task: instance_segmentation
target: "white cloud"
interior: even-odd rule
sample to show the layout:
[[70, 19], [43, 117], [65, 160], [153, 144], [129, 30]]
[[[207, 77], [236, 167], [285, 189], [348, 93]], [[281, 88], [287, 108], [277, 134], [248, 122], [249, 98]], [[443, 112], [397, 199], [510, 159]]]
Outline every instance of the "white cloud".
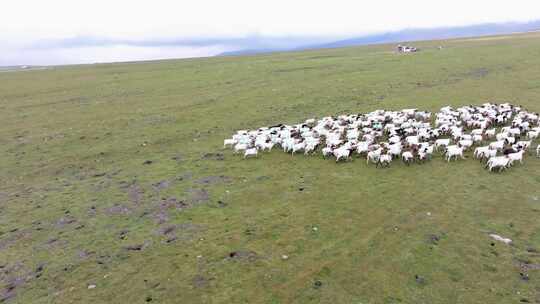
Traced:
[[91, 47], [77, 47], [61, 48], [39, 49], [18, 49], [4, 50], [0, 60], [0, 66], [21, 65], [48, 65], [81, 64], [107, 62], [133, 61], [163, 59], [172, 58], [203, 57], [227, 51], [227, 49], [220, 46], [202, 47], [139, 47], [135, 46], [113, 45], [115, 46]]
[[[2, 5], [2, 14], [0, 20], [0, 48], [14, 49], [33, 44], [41, 40], [69, 38], [79, 36], [105, 37], [115, 39], [151, 39], [209, 37], [238, 37], [255, 34], [275, 36], [291, 35], [318, 36], [343, 36], [402, 29], [409, 27], [428, 27], [462, 25], [489, 22], [524, 21], [540, 18], [540, 1], [536, 0], [449, 0], [445, 1], [423, 0], [380, 0], [374, 1], [322, 0], [259, 0], [231, 0], [227, 1], [215, 0], [155, 0], [151, 1], [127, 0], [47, 0], [6, 0]], [[4, 56], [4, 50], [0, 50], [0, 56]]]

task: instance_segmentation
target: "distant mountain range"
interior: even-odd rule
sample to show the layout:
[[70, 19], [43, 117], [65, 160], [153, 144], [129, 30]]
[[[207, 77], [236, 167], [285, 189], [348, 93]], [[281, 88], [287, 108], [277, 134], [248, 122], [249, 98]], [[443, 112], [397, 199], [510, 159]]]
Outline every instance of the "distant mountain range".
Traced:
[[287, 47], [278, 48], [266, 47], [263, 45], [259, 44], [260, 47], [235, 50], [221, 53], [217, 56], [233, 56], [275, 52], [305, 50], [312, 49], [333, 48], [376, 44], [391, 43], [441, 39], [460, 38], [514, 33], [540, 30], [540, 20], [523, 23], [511, 22], [513, 23], [488, 23], [475, 25], [454, 27], [445, 27], [425, 29], [407, 29], [399, 31], [368, 35], [359, 37], [354, 37], [347, 39], [321, 44], [305, 45], [287, 48]]

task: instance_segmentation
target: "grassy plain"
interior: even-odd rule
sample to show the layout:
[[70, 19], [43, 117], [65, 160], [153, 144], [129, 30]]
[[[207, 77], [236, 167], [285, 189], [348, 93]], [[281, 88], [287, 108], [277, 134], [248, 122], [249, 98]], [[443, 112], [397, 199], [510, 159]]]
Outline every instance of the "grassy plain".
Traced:
[[[0, 74], [0, 297], [7, 303], [469, 303], [540, 303], [540, 160], [529, 155], [523, 164], [501, 174], [489, 174], [473, 159], [446, 164], [439, 155], [429, 163], [409, 167], [396, 163], [388, 169], [377, 169], [360, 159], [340, 164], [317, 157], [292, 156], [276, 151], [246, 161], [222, 148], [222, 142], [236, 130], [280, 123], [296, 123], [308, 118], [334, 114], [415, 107], [435, 111], [444, 106], [508, 101], [540, 112], [540, 32], [494, 38], [466, 39], [414, 43], [423, 50], [417, 54], [399, 55], [392, 51], [393, 46], [383, 45], [250, 56], [58, 67], [53, 69]], [[511, 246], [492, 241], [487, 235], [493, 232], [515, 240]]]

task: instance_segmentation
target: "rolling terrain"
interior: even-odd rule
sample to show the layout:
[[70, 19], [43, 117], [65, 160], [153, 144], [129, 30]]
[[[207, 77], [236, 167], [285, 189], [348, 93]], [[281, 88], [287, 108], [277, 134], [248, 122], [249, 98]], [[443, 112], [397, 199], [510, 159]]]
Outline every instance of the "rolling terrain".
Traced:
[[[245, 161], [221, 145], [236, 130], [280, 123], [296, 123], [312, 117], [386, 109], [418, 108], [435, 111], [446, 105], [480, 104], [488, 101], [517, 103], [532, 111], [540, 112], [540, 33], [521, 34], [414, 43], [423, 51], [413, 54], [395, 54], [392, 44], [247, 56], [55, 67], [51, 69], [0, 74], [0, 303], [492, 303], [540, 303], [540, 160], [531, 154], [520, 164], [501, 174], [489, 173], [472, 158], [447, 164], [438, 154], [431, 162], [407, 167], [395, 161], [389, 169], [378, 169], [361, 159], [339, 164], [318, 156], [288, 155], [276, 150]], [[512, 246], [493, 241], [487, 234], [496, 233], [514, 240]]]

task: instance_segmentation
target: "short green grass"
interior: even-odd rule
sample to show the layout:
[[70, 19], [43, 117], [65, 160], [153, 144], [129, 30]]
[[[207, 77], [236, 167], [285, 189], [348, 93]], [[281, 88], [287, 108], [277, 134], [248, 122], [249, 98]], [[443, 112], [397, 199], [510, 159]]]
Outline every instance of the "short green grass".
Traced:
[[[417, 43], [422, 52], [408, 55], [395, 54], [390, 45], [247, 56], [62, 67], [46, 70], [0, 74], [0, 293], [7, 303], [468, 303], [540, 303], [540, 160], [530, 155], [523, 164], [501, 174], [488, 173], [473, 159], [446, 164], [439, 156], [424, 165], [405, 166], [396, 162], [388, 169], [378, 169], [361, 159], [339, 164], [318, 156], [288, 155], [277, 150], [246, 161], [222, 148], [222, 142], [236, 130], [284, 122], [291, 123], [325, 115], [413, 107], [434, 111], [443, 106], [509, 101], [540, 112], [540, 33]], [[512, 246], [492, 242], [488, 235], [491, 231], [515, 240]]]

